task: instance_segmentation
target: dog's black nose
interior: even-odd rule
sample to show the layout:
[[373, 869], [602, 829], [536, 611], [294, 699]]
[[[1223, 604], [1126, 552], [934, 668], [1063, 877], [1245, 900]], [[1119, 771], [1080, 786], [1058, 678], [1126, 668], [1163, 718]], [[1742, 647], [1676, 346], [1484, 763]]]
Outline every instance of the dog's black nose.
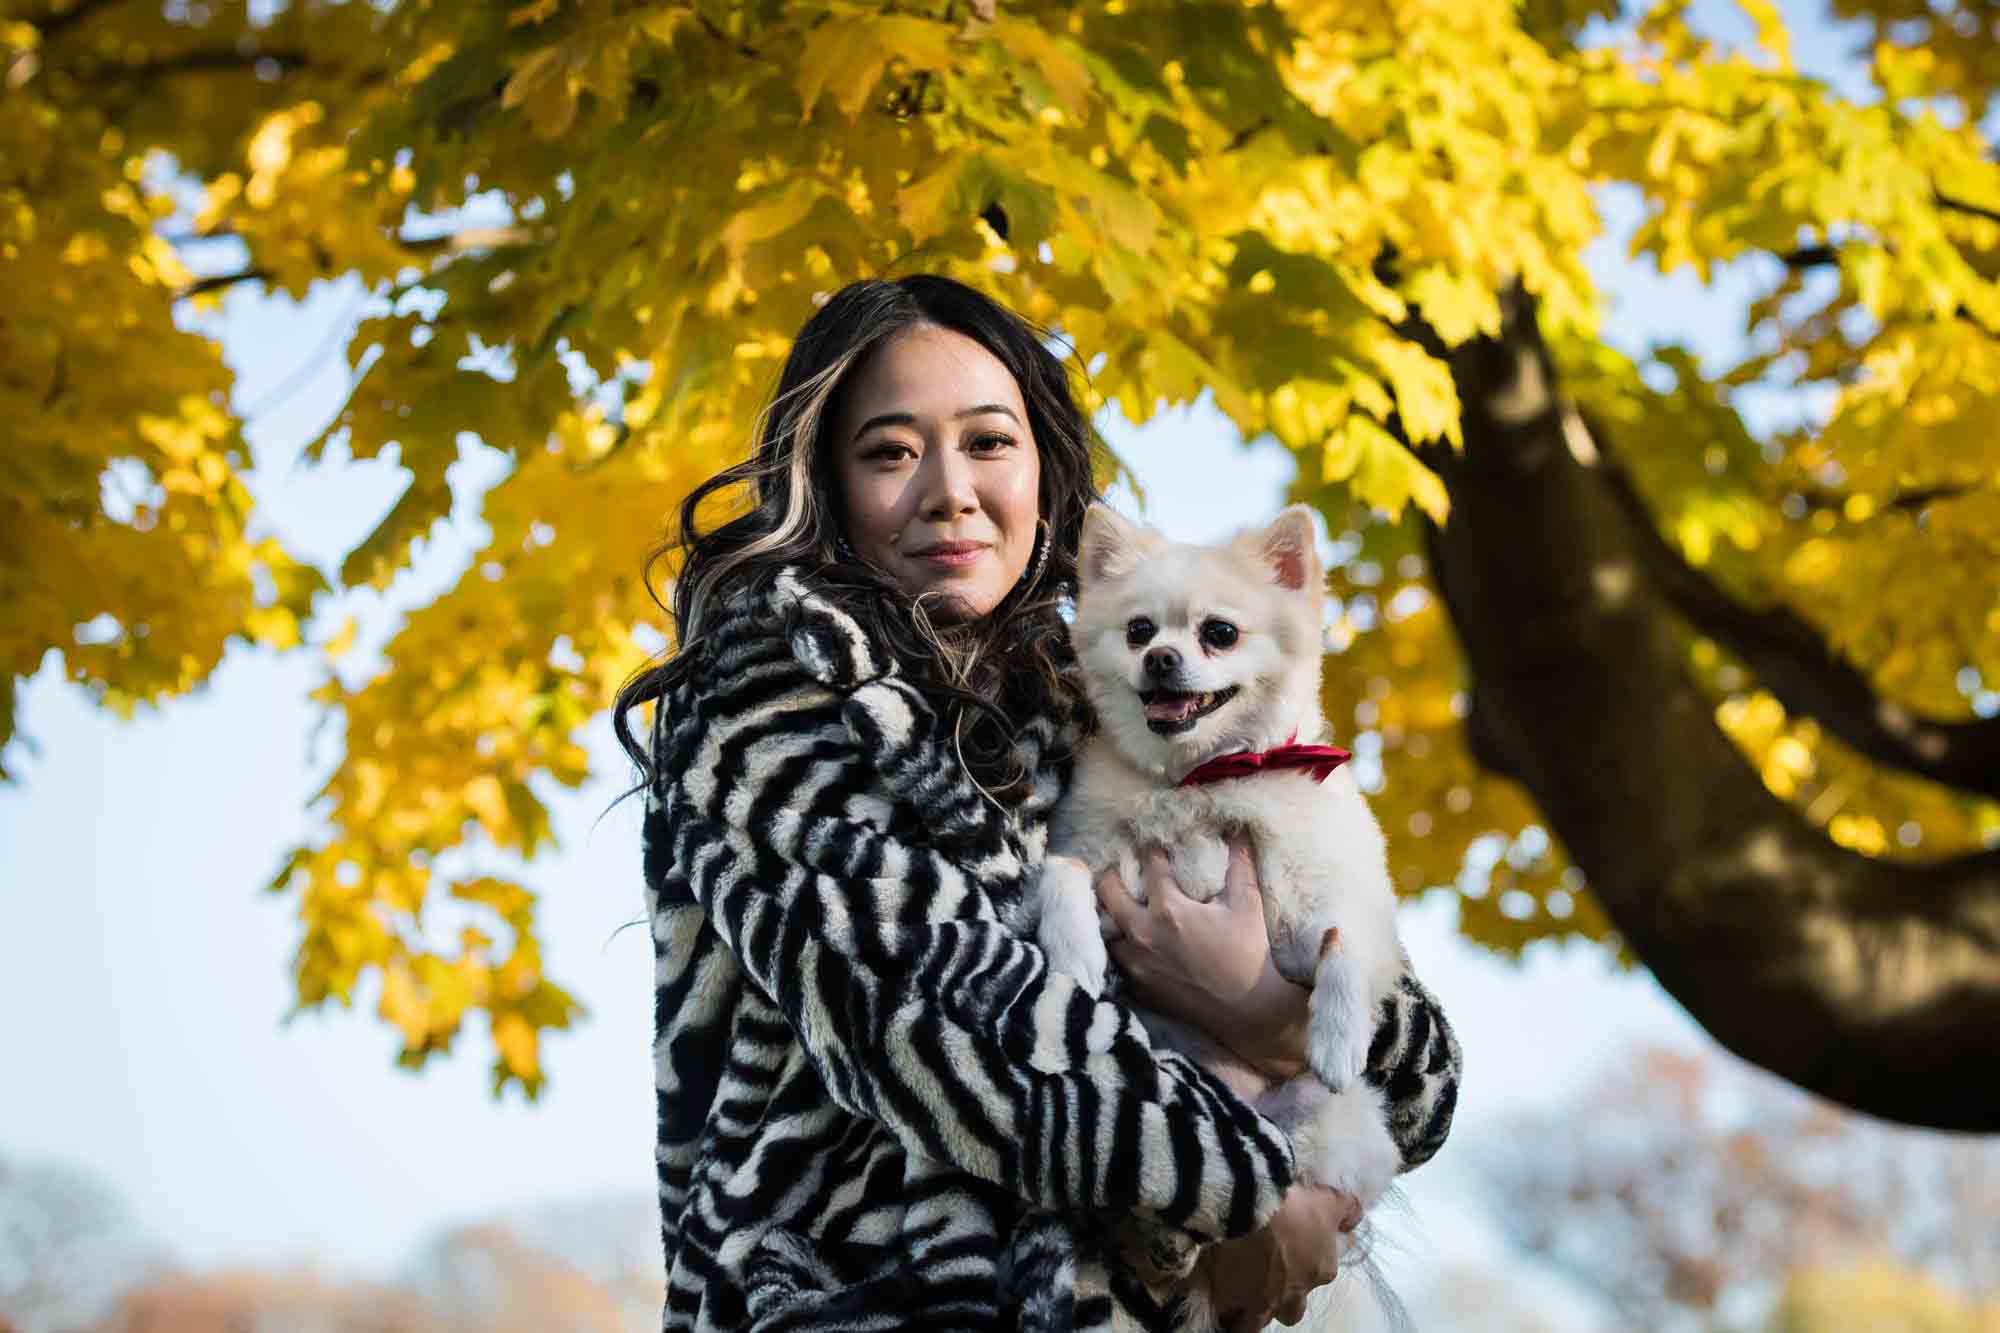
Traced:
[[1172, 675], [1180, 669], [1182, 658], [1176, 649], [1162, 646], [1151, 649], [1145, 654], [1143, 661], [1144, 669], [1148, 675], [1157, 678], [1164, 678]]

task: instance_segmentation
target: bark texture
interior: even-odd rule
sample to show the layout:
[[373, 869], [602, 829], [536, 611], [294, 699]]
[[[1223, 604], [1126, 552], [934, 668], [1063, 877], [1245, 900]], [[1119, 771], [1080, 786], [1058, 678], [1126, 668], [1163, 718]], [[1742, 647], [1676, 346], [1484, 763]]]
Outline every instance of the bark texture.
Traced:
[[[1771, 793], [1721, 730], [1686, 668], [1677, 619], [1687, 592], [1661, 575], [1653, 533], [1576, 413], [1561, 403], [1528, 300], [1515, 292], [1503, 334], [1449, 354], [1464, 409], [1465, 451], [1425, 453], [1450, 488], [1452, 517], [1431, 535], [1433, 568], [1472, 673], [1472, 738], [1481, 760], [1523, 782], [1623, 935], [1665, 988], [1725, 1047], [1798, 1085], [1863, 1112], [1919, 1126], [2000, 1132], [2000, 853], [1917, 866], [1866, 858], [1833, 844]], [[1838, 696], [1852, 706], [1851, 681]]]

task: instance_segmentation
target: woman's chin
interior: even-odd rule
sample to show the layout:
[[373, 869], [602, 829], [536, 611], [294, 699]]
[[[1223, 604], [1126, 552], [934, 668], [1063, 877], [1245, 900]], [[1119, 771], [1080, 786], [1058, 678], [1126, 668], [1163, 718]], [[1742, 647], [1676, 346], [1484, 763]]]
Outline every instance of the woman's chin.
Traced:
[[947, 582], [935, 582], [917, 592], [915, 600], [919, 602], [932, 623], [942, 625], [964, 624], [981, 618], [998, 604], [998, 597], [989, 600], [979, 595], [977, 591], [956, 587]]
[[902, 584], [923, 607], [933, 623], [963, 623], [984, 617], [1003, 600], [1011, 584], [1003, 582], [996, 569], [973, 569], [942, 572], [923, 571], [907, 576]]

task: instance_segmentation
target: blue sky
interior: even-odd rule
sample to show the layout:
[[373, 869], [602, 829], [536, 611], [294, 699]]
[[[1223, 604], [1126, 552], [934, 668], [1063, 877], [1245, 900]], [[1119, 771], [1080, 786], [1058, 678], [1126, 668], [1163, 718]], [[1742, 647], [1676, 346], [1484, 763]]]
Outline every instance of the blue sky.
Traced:
[[[19, 721], [37, 748], [9, 755], [22, 780], [0, 794], [0, 1013], [6, 1013], [0, 1156], [61, 1158], [97, 1172], [125, 1194], [140, 1223], [196, 1265], [310, 1259], [337, 1269], [383, 1272], [439, 1226], [538, 1200], [651, 1189], [650, 955], [645, 930], [619, 930], [640, 914], [635, 807], [605, 811], [625, 773], [602, 717], [585, 731], [603, 780], [556, 801], [562, 853], [537, 862], [550, 970], [588, 1004], [591, 1020], [547, 1049], [553, 1084], [538, 1105], [489, 1098], [483, 1034], [418, 1076], [393, 1068], [393, 1035], [367, 1011], [318, 1013], [287, 1023], [293, 903], [258, 893], [282, 850], [307, 829], [306, 803], [325, 773], [324, 745], [314, 746], [313, 663], [236, 649], [204, 690], [119, 723], [46, 668], [21, 693]], [[1448, 900], [1412, 905], [1402, 919], [1413, 958], [1460, 1028], [1468, 1060], [1461, 1125], [1476, 1125], [1515, 1108], [1546, 1107], [1639, 1044], [1710, 1045], [1644, 975], [1620, 974], [1592, 947], [1539, 947], [1517, 968], [1458, 940]], [[359, 313], [359, 290], [334, 283], [298, 307], [244, 289], [230, 295], [220, 327], [257, 452], [260, 513], [295, 549], [333, 567], [393, 498], [401, 483], [387, 463], [298, 465], [298, 451], [338, 405], [344, 382], [341, 329]], [[1274, 449], [1246, 450], [1216, 412], [1196, 407], [1113, 436], [1149, 493], [1149, 518], [1183, 539], [1210, 537], [1273, 512], [1291, 463]], [[1705, 291], [1688, 273], [1663, 279], [1632, 266], [1608, 240], [1594, 258], [1615, 302], [1610, 328], [1627, 348], [1670, 336], [1708, 350], [1735, 343], [1741, 302], [1763, 275], [1739, 267]], [[1472, 1166], [1449, 1150], [1412, 1181], [1417, 1218], [1403, 1263], [1490, 1259], [1499, 1248], [1477, 1205]], [[461, 511], [393, 599], [423, 598], [455, 578], [482, 534], [474, 515]], [[1800, 62], [1835, 71], [1853, 42], [1822, 22], [1794, 17]], [[353, 594], [317, 622], [323, 637], [353, 608], [385, 635], [389, 619], [372, 594]], [[459, 474], [470, 494], [495, 473], [475, 458]], [[1718, 30], [1747, 31], [1726, 7], [1704, 7]], [[1612, 227], [1630, 226], [1629, 202], [1606, 200]]]

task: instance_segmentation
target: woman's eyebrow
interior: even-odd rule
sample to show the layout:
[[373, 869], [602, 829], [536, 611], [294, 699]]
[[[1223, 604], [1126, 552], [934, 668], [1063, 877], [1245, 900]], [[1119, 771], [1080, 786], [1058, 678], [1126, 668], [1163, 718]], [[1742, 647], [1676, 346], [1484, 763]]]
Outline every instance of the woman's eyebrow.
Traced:
[[857, 440], [871, 430], [881, 426], [913, 426], [916, 421], [914, 414], [907, 412], [881, 413], [864, 421], [856, 430], [853, 438]]
[[[852, 437], [857, 440], [871, 430], [883, 426], [912, 426], [916, 424], [915, 414], [908, 412], [889, 412], [870, 417], [859, 426]], [[1005, 404], [990, 403], [970, 407], [954, 414], [952, 420], [962, 420], [970, 417], [993, 414], [1003, 415], [1019, 424], [1019, 417]]]

